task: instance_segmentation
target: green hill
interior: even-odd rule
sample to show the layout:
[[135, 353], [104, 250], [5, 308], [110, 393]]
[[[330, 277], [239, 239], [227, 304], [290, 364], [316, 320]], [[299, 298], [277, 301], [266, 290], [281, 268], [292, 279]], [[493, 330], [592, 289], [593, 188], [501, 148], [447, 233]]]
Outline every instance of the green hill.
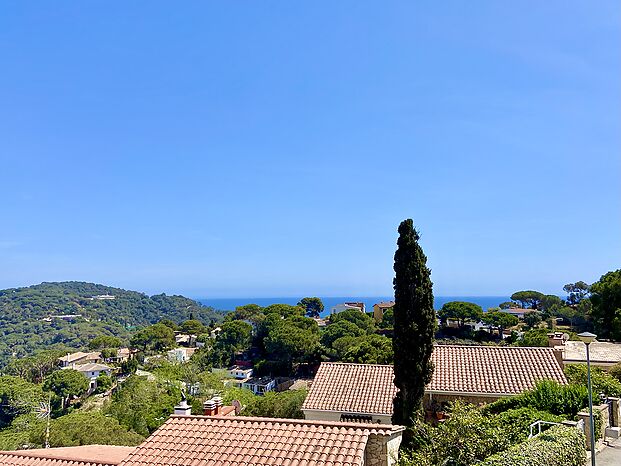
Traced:
[[186, 297], [176, 295], [170, 296], [164, 294], [149, 296], [143, 293], [84, 282], [45, 282], [34, 286], [0, 290], [0, 366], [13, 356], [24, 356], [41, 349], [68, 347], [79, 348], [86, 346], [91, 339], [99, 335], [112, 335], [127, 338], [131, 329], [153, 323], [163, 319], [181, 322], [192, 317], [208, 324], [221, 320], [223, 314]]

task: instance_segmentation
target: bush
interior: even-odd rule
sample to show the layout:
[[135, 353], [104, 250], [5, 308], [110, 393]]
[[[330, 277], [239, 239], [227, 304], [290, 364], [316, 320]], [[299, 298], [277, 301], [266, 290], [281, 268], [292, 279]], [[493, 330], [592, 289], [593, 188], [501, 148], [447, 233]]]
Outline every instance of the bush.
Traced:
[[526, 331], [522, 338], [519, 342], [519, 346], [534, 347], [548, 347], [548, 336], [547, 338], [548, 330], [546, 329], [534, 329]]
[[[127, 445], [131, 446], [140, 444], [145, 438], [134, 432], [129, 431], [126, 427], [120, 425], [118, 421], [99, 412], [87, 412], [75, 411], [69, 414], [53, 420], [50, 431], [50, 446], [55, 447], [62, 447], [97, 444], [114, 445]], [[43, 424], [39, 424], [39, 429], [35, 429], [31, 435], [31, 442], [40, 445], [44, 444], [45, 429]]]
[[535, 389], [523, 393], [513, 397], [501, 399], [484, 407], [484, 412], [488, 414], [495, 414], [512, 409], [526, 407], [530, 407], [537, 410], [546, 411], [552, 414], [574, 416], [588, 404], [588, 392], [585, 386], [579, 384], [561, 385], [553, 381], [543, 380], [537, 383]]
[[399, 464], [405, 466], [449, 465], [454, 466], [470, 466], [496, 452], [502, 451], [510, 446], [510, 440], [495, 421], [494, 417], [486, 416], [477, 408], [472, 405], [457, 401], [451, 406], [449, 417], [436, 428], [429, 429], [425, 434], [428, 439], [427, 444], [420, 447], [418, 451], [410, 451], [405, 453]]
[[[540, 411], [530, 407], [521, 407], [523, 408], [511, 409], [497, 415], [495, 419], [498, 425], [505, 433], [509, 438], [512, 444], [515, 444], [526, 440], [530, 432], [529, 428], [534, 422], [539, 421], [555, 422], [559, 423], [566, 420], [567, 416], [560, 416], [551, 414], [545, 411]], [[542, 428], [546, 430], [552, 426], [543, 424]]]
[[104, 393], [112, 387], [113, 383], [112, 378], [104, 372], [103, 372], [97, 377], [96, 381], [97, 387], [95, 391], [95, 393]]
[[609, 370], [609, 374], [617, 380], [621, 382], [621, 363], [617, 363]]
[[564, 426], [555, 426], [544, 433], [492, 456], [477, 465], [480, 466], [533, 466], [537, 465], [556, 466], [584, 466], [586, 459], [585, 439], [583, 433], [577, 429]]
[[[591, 376], [594, 396], [601, 393], [605, 394], [606, 396], [621, 397], [621, 382], [611, 375], [600, 368], [596, 367], [591, 367]], [[580, 364], [571, 364], [566, 366], [564, 371], [570, 383], [579, 384], [586, 386], [587, 382], [587, 369], [586, 365]]]

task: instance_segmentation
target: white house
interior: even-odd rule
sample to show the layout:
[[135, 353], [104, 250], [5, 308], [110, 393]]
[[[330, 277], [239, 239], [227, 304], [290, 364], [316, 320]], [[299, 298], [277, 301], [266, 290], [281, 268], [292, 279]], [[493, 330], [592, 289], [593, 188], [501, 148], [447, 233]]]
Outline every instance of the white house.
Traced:
[[239, 380], [242, 379], [250, 379], [253, 374], [253, 370], [254, 369], [235, 365], [228, 369], [228, 374], [229, 376]]
[[276, 384], [276, 380], [268, 377], [263, 377], [261, 378], [253, 378], [243, 382], [242, 387], [243, 388], [251, 390], [254, 394], [258, 395], [262, 395], [267, 392], [275, 390]]
[[63, 369], [73, 369], [80, 372], [88, 378], [90, 384], [89, 388], [93, 389], [97, 387], [97, 383], [96, 380], [100, 374], [104, 373], [110, 376], [112, 371], [112, 368], [106, 365], [97, 363], [85, 363], [87, 364], [74, 365], [71, 367], [66, 367]]
[[338, 304], [331, 308], [331, 314], [338, 313], [347, 310], [356, 310], [365, 313], [365, 304], [360, 302], [346, 302]]
[[190, 348], [181, 347], [175, 348], [167, 351], [167, 358], [170, 360], [168, 361], [182, 363], [189, 361], [192, 355], [193, 355], [197, 348]]

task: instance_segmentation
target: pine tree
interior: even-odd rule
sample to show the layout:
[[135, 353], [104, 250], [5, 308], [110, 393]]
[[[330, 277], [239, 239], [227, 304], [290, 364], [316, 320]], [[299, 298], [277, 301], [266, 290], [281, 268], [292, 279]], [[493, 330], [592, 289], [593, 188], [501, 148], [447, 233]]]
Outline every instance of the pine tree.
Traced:
[[433, 349], [433, 340], [436, 323], [430, 270], [426, 265], [426, 256], [418, 243], [419, 237], [411, 219], [402, 221], [398, 229], [399, 235], [394, 265], [395, 275], [394, 282], [395, 304], [393, 309], [394, 317], [394, 335], [393, 340], [395, 384], [398, 389], [394, 402], [393, 424], [413, 426], [421, 410], [425, 387], [432, 377], [433, 365], [430, 359]]

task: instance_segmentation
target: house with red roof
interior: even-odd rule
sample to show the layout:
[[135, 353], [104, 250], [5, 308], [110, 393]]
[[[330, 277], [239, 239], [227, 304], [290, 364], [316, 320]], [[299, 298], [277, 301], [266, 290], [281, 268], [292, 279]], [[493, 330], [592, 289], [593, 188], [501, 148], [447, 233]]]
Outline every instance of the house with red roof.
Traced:
[[[552, 380], [562, 384], [567, 382], [557, 355], [552, 348], [489, 346], [436, 345], [432, 354], [434, 366], [433, 376], [425, 391], [425, 403], [427, 407], [459, 399], [478, 404], [491, 402], [503, 397], [512, 396], [533, 388], [538, 380]], [[393, 365], [354, 364], [325, 362], [321, 364], [302, 407], [306, 419], [338, 421], [351, 421], [390, 424], [393, 411], [393, 400], [397, 390], [394, 384]]]

